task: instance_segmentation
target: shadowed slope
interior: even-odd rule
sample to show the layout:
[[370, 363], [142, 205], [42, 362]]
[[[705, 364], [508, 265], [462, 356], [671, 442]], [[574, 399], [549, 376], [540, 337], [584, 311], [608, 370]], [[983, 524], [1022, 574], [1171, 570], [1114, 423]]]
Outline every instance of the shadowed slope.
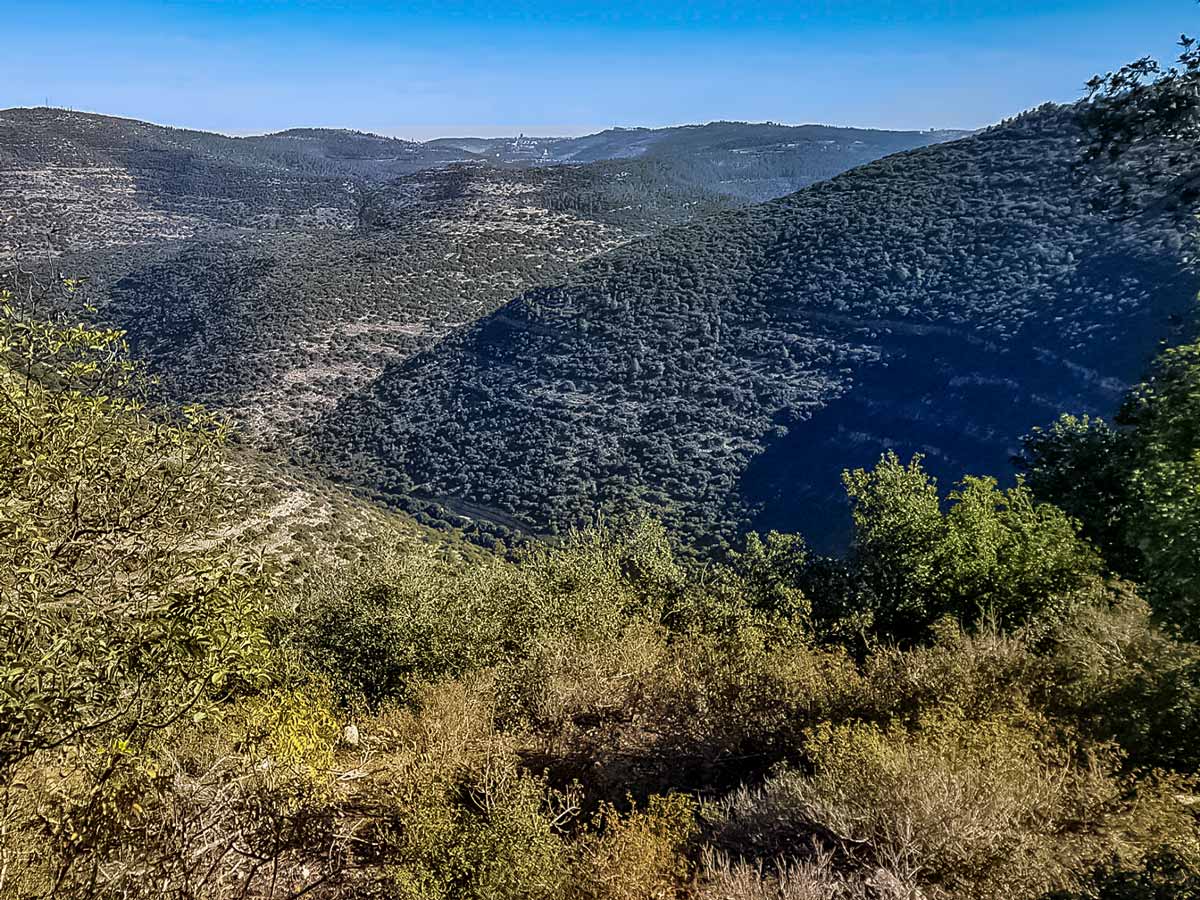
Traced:
[[1069, 110], [1046, 108], [972, 138], [890, 157], [777, 202], [708, 219], [593, 260], [562, 284], [529, 292], [494, 314], [386, 374], [327, 418], [316, 447], [358, 482], [404, 497], [431, 498], [469, 515], [553, 531], [605, 509], [650, 504], [698, 540], [713, 530], [726, 536], [747, 525], [796, 527], [828, 543], [841, 528], [833, 487], [841, 467], [871, 460], [883, 446], [929, 454], [934, 472], [1005, 472], [1005, 456], [1021, 432], [1066, 408], [1108, 412], [1191, 303], [1194, 285], [1179, 273], [1186, 209], [1118, 221], [1097, 207], [1094, 189], [1076, 171], [1078, 133]]

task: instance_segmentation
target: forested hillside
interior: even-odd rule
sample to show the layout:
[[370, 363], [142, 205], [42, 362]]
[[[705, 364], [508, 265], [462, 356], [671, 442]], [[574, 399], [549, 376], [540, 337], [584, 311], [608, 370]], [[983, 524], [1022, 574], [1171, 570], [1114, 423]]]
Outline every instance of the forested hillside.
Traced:
[[[483, 165], [468, 151], [347, 131], [299, 129], [261, 137], [234, 138], [56, 109], [0, 111], [0, 201], [7, 214], [0, 236], [0, 266], [18, 263], [47, 277], [58, 271], [88, 275], [87, 296], [107, 322], [127, 331], [135, 353], [150, 362], [173, 398], [201, 402], [235, 415], [246, 438], [264, 447], [289, 441], [338, 400], [366, 384], [389, 363], [402, 360], [533, 286], [561, 279], [571, 265], [641, 236], [736, 206], [758, 173], [740, 144], [767, 148], [790, 136], [802, 141], [786, 153], [790, 175], [807, 182], [933, 135], [834, 129], [786, 129], [728, 124], [654, 132], [655, 154], [646, 159], [539, 167]], [[589, 143], [588, 159], [626, 155], [627, 145], [608, 140]], [[738, 173], [709, 157], [713, 151], [733, 156]]]
[[[749, 525], [799, 530], [827, 545], [843, 533], [837, 474], [843, 466], [865, 464], [887, 448], [922, 452], [935, 473], [1004, 472], [1020, 435], [1061, 409], [1109, 413], [1163, 340], [1180, 339], [1191, 326], [1195, 280], [1182, 270], [1190, 208], [1158, 201], [1153, 172], [1138, 183], [1139, 210], [1115, 209], [1111, 187], [1134, 176], [1129, 161], [1082, 170], [1081, 133], [1070, 108], [1044, 108], [965, 140], [895, 155], [773, 203], [712, 217], [592, 260], [558, 284], [533, 290], [431, 350], [393, 368], [326, 418], [315, 451], [345, 474], [421, 508], [432, 501], [458, 513], [536, 532], [560, 530], [601, 510], [649, 506], [699, 542], [717, 540]], [[1147, 158], [1166, 160], [1186, 148], [1157, 146]]]
[[536, 198], [546, 188], [543, 174], [464, 169], [423, 172], [397, 181], [373, 195], [374, 210], [384, 217], [365, 227], [304, 227], [284, 220], [260, 228], [209, 230], [191, 239], [149, 243], [121, 249], [65, 255], [54, 263], [67, 271], [90, 273], [88, 289], [106, 320], [128, 331], [135, 353], [151, 362], [174, 398], [200, 401], [233, 414], [255, 440], [286, 439], [320, 410], [380, 372], [387, 361], [405, 357], [541, 281], [561, 276], [571, 263], [626, 242], [629, 230], [570, 213], [548, 211]]

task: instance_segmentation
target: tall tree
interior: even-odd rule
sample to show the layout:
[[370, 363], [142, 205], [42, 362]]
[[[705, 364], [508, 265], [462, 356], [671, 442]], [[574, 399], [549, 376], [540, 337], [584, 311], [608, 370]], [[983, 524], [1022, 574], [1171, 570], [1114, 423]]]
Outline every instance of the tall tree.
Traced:
[[1128, 485], [1131, 501], [1127, 524], [1127, 542], [1142, 555], [1145, 581], [1153, 603], [1194, 638], [1200, 636], [1200, 505], [1200, 343], [1168, 349], [1158, 359], [1148, 379], [1131, 393], [1120, 418], [1131, 428]]

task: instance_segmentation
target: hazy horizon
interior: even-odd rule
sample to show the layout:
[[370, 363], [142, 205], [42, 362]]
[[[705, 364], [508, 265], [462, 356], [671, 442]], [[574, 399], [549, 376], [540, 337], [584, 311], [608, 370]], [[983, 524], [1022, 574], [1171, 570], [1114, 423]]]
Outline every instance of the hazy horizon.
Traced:
[[57, 105], [52, 103], [0, 108], [5, 109], [51, 109], [80, 114], [104, 116], [142, 122], [156, 126], [186, 130], [196, 130], [228, 137], [256, 137], [290, 130], [317, 129], [356, 131], [418, 142], [441, 140], [497, 139], [523, 136], [545, 139], [573, 138], [591, 135], [613, 129], [636, 130], [641, 129], [654, 130], [714, 124], [720, 121], [732, 121], [752, 125], [779, 125], [785, 127], [817, 126], [838, 128], [910, 132], [945, 131], [970, 131], [974, 129], [942, 128], [881, 129], [875, 126], [841, 122], [783, 122], [775, 120], [710, 120], [703, 122], [677, 122], [645, 124], [611, 123], [594, 126], [545, 126], [545, 130], [533, 130], [519, 126], [481, 126], [473, 132], [469, 126], [414, 125], [405, 127], [402, 132], [373, 131], [350, 124], [316, 124], [300, 122], [277, 129], [228, 130], [217, 128], [200, 129], [175, 122], [153, 120], [136, 116], [119, 115], [101, 109], [86, 109]]
[[627, 4], [517, 0], [500, 7], [477, 0], [405, 4], [384, 0], [336, 3], [325, 0], [98, 0], [89, 4], [48, 0], [8, 11], [7, 85], [0, 91], [0, 107], [48, 104], [227, 134], [266, 133], [293, 127], [342, 127], [421, 140], [433, 137], [572, 136], [615, 126], [647, 127], [729, 120], [829, 124], [898, 130], [977, 129], [1045, 101], [1074, 101], [1088, 77], [1153, 51], [1163, 57], [1174, 51], [1162, 36], [1190, 30], [1195, 4], [1183, 0], [1035, 2], [1031, 0], [810, 0], [752, 5], [700, 0], [684, 8], [657, 0]]

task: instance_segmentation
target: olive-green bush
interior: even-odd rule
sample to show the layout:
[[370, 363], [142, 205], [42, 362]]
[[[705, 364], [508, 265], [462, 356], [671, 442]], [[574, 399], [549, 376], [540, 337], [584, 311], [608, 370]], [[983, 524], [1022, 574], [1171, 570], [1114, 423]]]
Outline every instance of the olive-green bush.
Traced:
[[799, 900], [803, 898], [1186, 898], [1200, 879], [1200, 800], [1197, 793], [1200, 649], [1159, 624], [1132, 584], [1115, 581], [1065, 513], [987, 480], [968, 479], [945, 499], [919, 465], [886, 456], [874, 470], [847, 473], [857, 524], [853, 553], [839, 561], [814, 556], [797, 536], [752, 537], [724, 563], [704, 565], [650, 521], [610, 524], [501, 557], [468, 557], [438, 545], [363, 535], [360, 561], [308, 571], [252, 564], [232, 536], [243, 492], [230, 482], [220, 425], [197, 410], [181, 417], [146, 405], [116, 335], [10, 317], [0, 335], [0, 451], [1, 645], [0, 898], [20, 898], [495, 900]]

